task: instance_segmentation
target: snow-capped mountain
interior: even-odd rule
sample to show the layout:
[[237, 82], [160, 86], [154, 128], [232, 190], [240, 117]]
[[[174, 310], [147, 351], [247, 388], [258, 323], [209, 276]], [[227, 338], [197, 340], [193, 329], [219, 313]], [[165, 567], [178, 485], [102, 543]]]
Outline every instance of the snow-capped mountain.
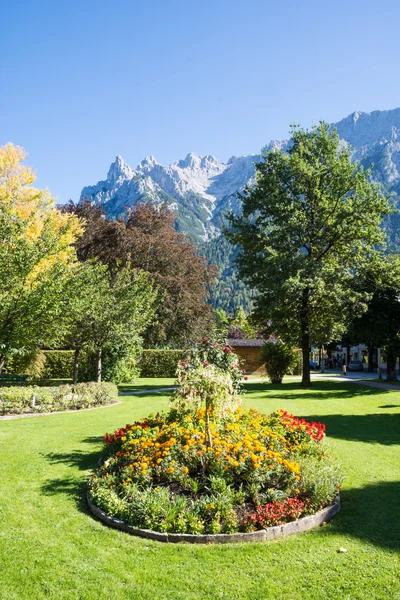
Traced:
[[[189, 234], [198, 242], [211, 239], [219, 234], [225, 212], [230, 209], [237, 213], [241, 207], [237, 194], [253, 181], [255, 170], [254, 163], [260, 159], [260, 155], [233, 157], [224, 163], [211, 156], [199, 156], [191, 152], [184, 159], [167, 166], [162, 165], [152, 156], [148, 156], [134, 169], [128, 166], [119, 155], [111, 165], [106, 180], [84, 188], [81, 197], [102, 205], [109, 216], [117, 217], [124, 214], [125, 210], [139, 202], [161, 203], [166, 201], [176, 213], [178, 229]], [[374, 163], [372, 177], [383, 184], [386, 191], [400, 192], [400, 108], [387, 111], [355, 112], [332, 126], [337, 128], [340, 138], [352, 146], [355, 158], [367, 167]], [[287, 141], [271, 141], [266, 148], [273, 149], [285, 148]]]
[[133, 171], [119, 155], [111, 165], [106, 180], [98, 182], [96, 185], [83, 188], [80, 199], [88, 199], [103, 206], [107, 214], [114, 217], [122, 215], [126, 209], [140, 202], [162, 203], [167, 202], [176, 213], [178, 218], [178, 228], [187, 233], [197, 240], [205, 240], [213, 237], [219, 233], [222, 214], [229, 208], [240, 210], [240, 203], [236, 197], [237, 192], [243, 190], [253, 177], [255, 169], [254, 164], [260, 157], [254, 155], [243, 157], [233, 157], [226, 163], [222, 163], [212, 156], [199, 156], [191, 152], [187, 157], [168, 166], [161, 165], [153, 156], [146, 157]]

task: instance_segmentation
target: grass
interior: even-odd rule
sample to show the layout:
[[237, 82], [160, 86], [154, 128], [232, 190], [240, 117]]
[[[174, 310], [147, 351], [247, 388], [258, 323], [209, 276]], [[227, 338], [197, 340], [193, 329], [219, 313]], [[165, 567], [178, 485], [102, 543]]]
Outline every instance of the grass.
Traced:
[[[83, 599], [130, 599], [134, 600], [183, 599], [337, 599], [400, 599], [399, 564], [400, 538], [400, 393], [340, 382], [318, 381], [311, 390], [302, 389], [292, 380], [278, 387], [249, 381], [245, 404], [267, 412], [280, 408], [327, 424], [329, 446], [342, 464], [346, 477], [342, 495], [342, 512], [329, 524], [316, 530], [274, 542], [254, 544], [217, 546], [169, 545], [139, 539], [106, 527], [88, 515], [85, 499], [85, 477], [96, 464], [104, 433], [166, 406], [167, 396], [159, 395], [121, 396], [122, 404], [100, 410], [0, 422], [0, 600]], [[137, 383], [136, 387], [155, 387], [153, 381]], [[347, 553], [338, 553], [340, 547], [347, 548]]]

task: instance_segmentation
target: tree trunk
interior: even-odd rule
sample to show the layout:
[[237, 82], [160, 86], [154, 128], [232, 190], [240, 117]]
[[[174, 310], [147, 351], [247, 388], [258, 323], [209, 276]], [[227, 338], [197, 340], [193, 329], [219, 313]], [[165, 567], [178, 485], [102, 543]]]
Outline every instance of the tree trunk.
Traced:
[[213, 443], [210, 425], [209, 407], [206, 407], [206, 428], [208, 443], [210, 448], [214, 447], [213, 446]]
[[396, 370], [396, 358], [397, 358], [395, 349], [388, 346], [387, 350], [386, 354], [387, 354], [386, 360], [387, 364], [387, 381], [397, 381]]
[[1, 375], [5, 362], [5, 356], [0, 356], [0, 373]]
[[96, 381], [100, 383], [102, 379], [102, 349], [100, 348], [98, 349], [97, 358], [97, 364], [96, 371], [97, 377]]
[[310, 366], [309, 358], [310, 346], [309, 323], [309, 317], [308, 313], [309, 305], [309, 290], [305, 289], [303, 292], [302, 304], [301, 321], [301, 342], [303, 363], [302, 380], [302, 386], [309, 387], [311, 386]]
[[368, 346], [368, 371], [369, 373], [373, 372], [374, 364], [373, 365], [374, 357], [374, 353], [375, 349], [374, 346]]
[[74, 355], [74, 359], [73, 378], [73, 384], [76, 385], [78, 381], [79, 362], [79, 358], [80, 348], [75, 348]]

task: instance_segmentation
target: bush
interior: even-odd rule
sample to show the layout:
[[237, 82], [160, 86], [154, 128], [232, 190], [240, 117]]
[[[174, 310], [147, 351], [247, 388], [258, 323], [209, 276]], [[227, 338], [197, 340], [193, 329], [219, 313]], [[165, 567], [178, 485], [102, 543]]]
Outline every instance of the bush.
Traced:
[[303, 360], [302, 353], [301, 349], [294, 349], [294, 361], [292, 366], [288, 372], [292, 375], [302, 376], [303, 366]]
[[116, 401], [118, 396], [118, 389], [114, 384], [106, 382], [101, 383], [83, 383], [75, 385], [65, 385], [57, 387], [43, 387], [35, 386], [0, 388], [0, 414], [24, 414], [46, 412], [53, 412], [67, 410], [75, 410], [110, 404]]
[[45, 361], [43, 370], [40, 376], [45, 379], [65, 379], [72, 378], [74, 359], [74, 350], [46, 350], [42, 352], [45, 357]]
[[[317, 423], [310, 423], [281, 411], [266, 416], [255, 411], [242, 412], [239, 408], [222, 416], [213, 414], [210, 429], [212, 433], [212, 446], [207, 433], [206, 408], [195, 401], [196, 409], [184, 407], [178, 410], [172, 407], [168, 413], [149, 417], [105, 436], [104, 463], [93, 475], [90, 482], [92, 501], [105, 511], [135, 526], [164, 532], [209, 533], [248, 531], [291, 521], [312, 512], [315, 506], [326, 505], [333, 501], [339, 485], [339, 476], [325, 468], [324, 425]], [[311, 464], [316, 466], [313, 481], [310, 476]], [[321, 469], [323, 481], [318, 487], [318, 473]]]
[[261, 347], [261, 354], [262, 358], [265, 363], [265, 367], [268, 377], [273, 384], [281, 384], [284, 376], [290, 372], [294, 367], [296, 363], [296, 357], [295, 352], [292, 347], [284, 344], [280, 340], [276, 341], [268, 341]]
[[140, 371], [141, 377], [175, 377], [177, 369], [178, 362], [183, 360], [184, 354], [184, 350], [165, 350], [145, 349], [137, 363]]

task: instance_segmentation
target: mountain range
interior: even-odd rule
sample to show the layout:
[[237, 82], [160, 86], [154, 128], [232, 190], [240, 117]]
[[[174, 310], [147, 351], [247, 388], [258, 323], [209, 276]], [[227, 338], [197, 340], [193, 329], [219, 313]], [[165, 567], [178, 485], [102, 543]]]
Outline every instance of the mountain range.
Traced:
[[[237, 194], [254, 181], [255, 163], [260, 160], [260, 154], [237, 157], [233, 156], [225, 163], [210, 155], [202, 157], [190, 152], [185, 158], [167, 166], [162, 165], [152, 156], [148, 156], [133, 170], [119, 155], [111, 165], [106, 179], [82, 190], [81, 199], [87, 199], [102, 206], [109, 217], [123, 216], [126, 210], [139, 202], [149, 202], [155, 204], [167, 202], [177, 215], [176, 229], [191, 236], [205, 254], [219, 266], [221, 283], [226, 289], [222, 299], [214, 299], [214, 304], [225, 307], [228, 300], [232, 303], [228, 308], [233, 309], [235, 304], [249, 304], [249, 299], [238, 293], [238, 281], [234, 286], [237, 297], [232, 300], [232, 286], [225, 283], [235, 275], [232, 265], [232, 252], [227, 244], [219, 238], [224, 221], [224, 215], [229, 209], [236, 213], [242, 208]], [[355, 112], [331, 126], [336, 128], [343, 143], [351, 146], [354, 158], [366, 167], [373, 165], [371, 178], [381, 184], [385, 193], [392, 193], [397, 202], [400, 195], [400, 109], [366, 112]], [[390, 239], [396, 244], [399, 223], [396, 214], [388, 225]], [[273, 140], [264, 149], [283, 149], [289, 144], [287, 140], [279, 141]], [[241, 292], [246, 293], [244, 285]]]

